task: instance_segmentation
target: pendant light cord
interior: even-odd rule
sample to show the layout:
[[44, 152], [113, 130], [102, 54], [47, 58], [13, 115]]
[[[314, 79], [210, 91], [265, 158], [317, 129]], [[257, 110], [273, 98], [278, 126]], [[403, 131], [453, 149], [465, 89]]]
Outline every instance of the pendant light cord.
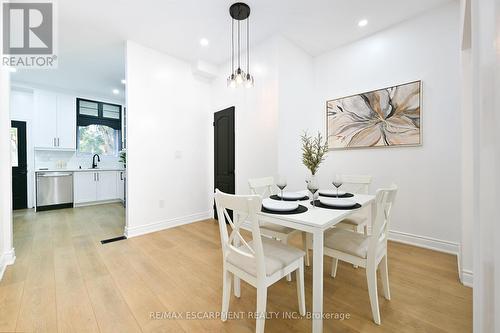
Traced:
[[247, 55], [247, 76], [249, 73], [249, 16], [247, 19], [247, 47], [246, 51]]
[[231, 64], [232, 73], [234, 73], [234, 19], [232, 19], [231, 24], [232, 25], [231, 30], [232, 34], [231, 43], [231, 53], [232, 66]]
[[238, 69], [240, 69], [240, 22], [238, 19], [238, 40], [237, 38], [238, 44]]

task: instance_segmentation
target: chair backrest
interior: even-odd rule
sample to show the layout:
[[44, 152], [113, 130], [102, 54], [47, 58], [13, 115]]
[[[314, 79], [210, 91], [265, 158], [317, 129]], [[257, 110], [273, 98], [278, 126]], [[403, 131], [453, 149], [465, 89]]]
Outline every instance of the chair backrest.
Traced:
[[370, 186], [372, 181], [372, 177], [368, 175], [342, 175], [343, 187], [344, 189], [354, 193], [361, 194], [369, 194]]
[[372, 224], [372, 235], [371, 233], [368, 249], [368, 260], [376, 258], [380, 246], [386, 246], [387, 242], [392, 211], [398, 189], [396, 185], [392, 184], [390, 188], [384, 188], [377, 190], [376, 195], [375, 204], [376, 206], [375, 219]]
[[[265, 276], [265, 263], [259, 224], [257, 214], [261, 210], [262, 202], [262, 198], [258, 195], [234, 195], [223, 193], [217, 189], [215, 193], [215, 199], [217, 211], [219, 227], [222, 245], [223, 261], [225, 263], [228, 255], [232, 253], [236, 255], [253, 259], [256, 263], [257, 273], [258, 277]], [[252, 241], [253, 245], [251, 248], [240, 232], [241, 224], [246, 221], [250, 222], [252, 230]], [[232, 229], [229, 235], [226, 222], [230, 225]], [[227, 210], [233, 211], [233, 218], [232, 220]], [[241, 243], [246, 248], [244, 252], [240, 247]]]
[[265, 177], [261, 178], [249, 179], [248, 182], [250, 189], [251, 193], [256, 195], [260, 195], [261, 197], [266, 198], [274, 194], [275, 194], [275, 185], [274, 178], [272, 177]]

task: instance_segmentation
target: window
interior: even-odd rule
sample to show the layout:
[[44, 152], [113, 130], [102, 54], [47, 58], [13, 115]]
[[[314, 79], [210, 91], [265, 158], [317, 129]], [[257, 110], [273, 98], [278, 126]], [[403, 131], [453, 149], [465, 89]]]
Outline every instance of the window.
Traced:
[[86, 100], [81, 99], [77, 99], [77, 149], [79, 153], [85, 153], [117, 156], [121, 148], [121, 106], [112, 104]]

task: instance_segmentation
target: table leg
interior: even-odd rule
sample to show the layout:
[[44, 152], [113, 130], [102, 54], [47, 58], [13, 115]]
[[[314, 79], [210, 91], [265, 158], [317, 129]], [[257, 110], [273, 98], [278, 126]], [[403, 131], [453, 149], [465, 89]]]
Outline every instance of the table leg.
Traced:
[[312, 327], [312, 333], [323, 333], [323, 324], [322, 320], [323, 310], [323, 257], [324, 247], [323, 249], [324, 235], [323, 230], [313, 232], [313, 291], [312, 310], [313, 314]]

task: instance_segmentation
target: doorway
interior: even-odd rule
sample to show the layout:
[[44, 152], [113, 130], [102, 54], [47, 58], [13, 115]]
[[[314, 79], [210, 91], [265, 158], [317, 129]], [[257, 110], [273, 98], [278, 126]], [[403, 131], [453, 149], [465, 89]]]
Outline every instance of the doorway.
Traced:
[[[226, 193], [235, 194], [235, 131], [234, 127], [235, 121], [235, 107], [231, 107], [215, 113], [213, 125], [214, 127], [214, 190], [217, 189]], [[216, 209], [214, 204], [214, 215], [216, 219], [217, 217]]]
[[20, 121], [11, 121], [11, 128], [10, 132], [11, 142], [11, 152], [12, 174], [12, 194], [13, 192], [12, 202], [14, 210], [24, 209], [28, 209], [27, 196], [28, 191], [27, 188], [27, 169], [26, 122]]

